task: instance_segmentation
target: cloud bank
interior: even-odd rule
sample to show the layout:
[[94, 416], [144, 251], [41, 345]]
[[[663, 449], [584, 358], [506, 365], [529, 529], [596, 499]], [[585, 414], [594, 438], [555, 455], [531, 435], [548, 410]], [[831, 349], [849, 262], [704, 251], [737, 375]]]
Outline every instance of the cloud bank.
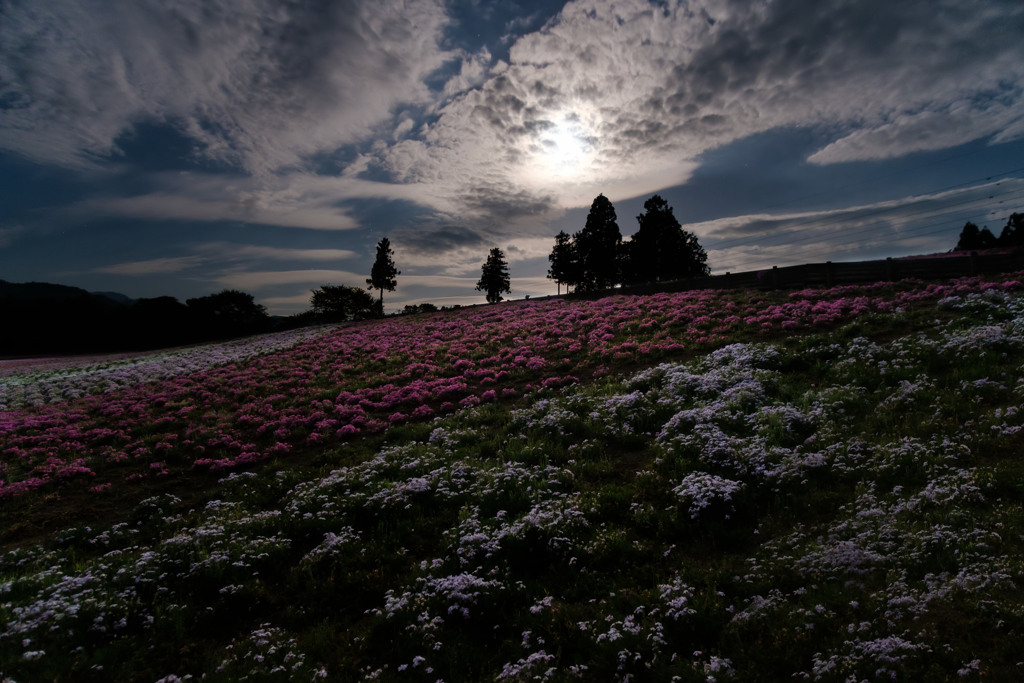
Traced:
[[447, 19], [441, 2], [392, 0], [312, 2], [281, 2], [269, 0], [227, 0], [215, 3], [193, 0], [170, 3], [152, 0], [116, 4], [99, 0], [54, 0], [43, 3], [24, 1], [7, 3], [0, 10], [4, 41], [0, 42], [0, 125], [3, 147], [33, 159], [68, 165], [92, 164], [119, 152], [117, 140], [139, 122], [171, 123], [195, 142], [197, 156], [236, 166], [256, 175], [304, 164], [305, 157], [367, 137], [398, 103], [427, 102], [430, 94], [423, 80], [452, 56], [438, 45]]
[[[1024, 4], [1000, 0], [908, 2], [885, 0], [574, 0], [538, 28], [532, 8], [507, 23], [501, 44], [481, 45], [454, 18], [456, 6], [444, 0], [248, 0], [111, 3], [99, 0], [11, 0], [0, 7], [0, 149], [37, 162], [101, 175], [134, 168], [129, 142], [140, 125], [170, 126], [190, 144], [192, 171], [147, 173], [149, 189], [98, 194], [69, 208], [83, 215], [248, 223], [304, 229], [388, 232], [409, 271], [456, 276], [469, 274], [488, 246], [515, 246], [534, 259], [565, 209], [584, 207], [601, 191], [616, 202], [686, 183], [707, 153], [761, 132], [812, 127], [828, 140], [806, 160], [821, 165], [886, 159], [983, 140], [995, 143], [1024, 138]], [[370, 224], [366, 207], [375, 202], [418, 206], [416, 217]], [[165, 272], [193, 263], [193, 254], [149, 263]], [[473, 2], [459, 9], [484, 16], [495, 8]]]

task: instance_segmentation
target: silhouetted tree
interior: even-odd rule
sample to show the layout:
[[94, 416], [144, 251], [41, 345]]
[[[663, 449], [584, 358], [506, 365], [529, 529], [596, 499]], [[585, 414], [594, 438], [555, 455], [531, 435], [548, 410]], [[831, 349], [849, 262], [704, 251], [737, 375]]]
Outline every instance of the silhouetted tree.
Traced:
[[409, 304], [405, 305], [403, 313], [408, 314], [412, 314], [432, 312], [436, 312], [439, 308], [437, 306], [431, 303], [422, 303], [420, 304]]
[[979, 229], [977, 225], [972, 222], [968, 221], [961, 232], [955, 250], [960, 251], [967, 251], [990, 248], [995, 245], [996, 239], [987, 227]]
[[574, 239], [580, 270], [578, 288], [585, 290], [596, 290], [609, 288], [619, 281], [618, 256], [622, 239], [613, 205], [603, 194], [599, 194], [593, 201], [584, 229], [575, 235]]
[[312, 291], [310, 300], [314, 315], [319, 320], [334, 322], [350, 320], [360, 320], [372, 317], [376, 314], [377, 305], [372, 296], [362, 289], [343, 285], [332, 285], [328, 284]]
[[255, 333], [269, 329], [270, 320], [263, 305], [256, 304], [252, 295], [236, 290], [224, 290], [215, 294], [186, 300], [186, 304], [193, 318], [202, 329], [206, 337], [238, 336]]
[[997, 241], [999, 246], [1012, 247], [1024, 246], [1024, 213], [1015, 213], [1011, 214], [1001, 232]]
[[131, 326], [131, 335], [139, 347], [162, 346], [174, 346], [198, 339], [201, 330], [195, 330], [190, 309], [173, 296], [160, 296], [151, 298], [142, 298], [134, 301], [128, 310], [128, 315]]
[[503, 298], [501, 294], [510, 292], [510, 279], [507, 261], [501, 249], [497, 248], [491, 248], [488, 257], [482, 267], [482, 275], [476, 286], [476, 290], [485, 292], [487, 303], [499, 303]]
[[379, 315], [383, 316], [383, 291], [395, 291], [397, 283], [396, 276], [400, 274], [393, 260], [393, 253], [388, 237], [383, 237], [377, 245], [376, 258], [371, 270], [371, 277], [366, 280], [369, 290], [380, 289], [379, 310]]
[[565, 284], [567, 288], [578, 285], [580, 271], [575, 242], [572, 237], [561, 230], [555, 238], [555, 244], [549, 256], [550, 265], [547, 277], [554, 280], [559, 287], [558, 291], [560, 295], [560, 285]]
[[645, 213], [638, 216], [639, 229], [622, 250], [626, 282], [632, 283], [673, 280], [687, 277], [704, 276], [709, 272], [706, 252], [700, 245], [695, 235], [683, 229], [665, 200], [658, 195], [654, 195], [644, 203]]

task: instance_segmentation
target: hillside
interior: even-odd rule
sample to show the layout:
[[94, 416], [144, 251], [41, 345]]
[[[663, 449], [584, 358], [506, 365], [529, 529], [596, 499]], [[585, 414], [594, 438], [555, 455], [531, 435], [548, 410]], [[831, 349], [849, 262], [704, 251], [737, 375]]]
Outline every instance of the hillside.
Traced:
[[927, 283], [916, 281], [783, 292], [710, 291], [527, 302], [281, 334], [246, 341], [57, 370], [22, 367], [0, 378], [0, 511], [8, 521], [0, 564], [0, 671], [14, 680], [378, 680], [863, 680], [1014, 680], [1019, 674], [1024, 613], [1024, 466], [1020, 463], [1024, 374], [1024, 301], [1018, 275]]

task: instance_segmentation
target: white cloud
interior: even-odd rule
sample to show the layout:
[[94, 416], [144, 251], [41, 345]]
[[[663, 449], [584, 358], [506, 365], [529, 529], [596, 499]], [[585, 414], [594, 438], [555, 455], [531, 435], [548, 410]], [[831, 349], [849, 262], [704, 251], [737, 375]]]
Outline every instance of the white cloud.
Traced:
[[446, 96], [451, 96], [465, 91], [477, 86], [484, 81], [492, 59], [490, 52], [484, 47], [480, 52], [463, 57], [459, 73], [452, 77], [446, 82], [443, 91]]
[[862, 259], [943, 252], [952, 248], [965, 221], [972, 220], [980, 224], [991, 216], [993, 227], [1005, 223], [1007, 210], [1002, 213], [992, 213], [993, 194], [1018, 197], [1024, 190], [1024, 178], [1007, 178], [999, 181], [937, 193], [825, 211], [742, 215], [688, 225], [686, 229], [696, 234], [708, 253], [714, 272], [737, 272], [803, 263]]
[[[598, 192], [634, 197], [685, 181], [702, 151], [778, 126], [838, 126], [845, 129], [838, 140], [812, 157], [817, 163], [876, 158], [951, 145], [990, 135], [1002, 140], [1024, 134], [1024, 49], [1019, 38], [1024, 7], [1010, 3], [939, 0], [928, 4], [833, 0], [804, 5], [787, 2], [576, 0], [539, 30], [519, 37], [511, 46], [509, 62], [496, 62], [485, 48], [474, 54], [442, 47], [449, 22], [442, 0], [343, 0], [318, 7], [261, 0], [231, 0], [212, 7], [198, 0], [169, 4], [150, 0], [112, 4], [95, 0], [16, 1], [0, 9], [5, 35], [0, 50], [0, 146], [43, 161], [77, 165], [117, 151], [117, 139], [141, 121], [171, 122], [198, 142], [199, 153], [258, 174], [301, 168], [305, 158], [385, 131], [395, 144], [378, 148], [379, 161], [403, 183], [421, 183], [443, 202], [470, 213], [489, 210], [468, 199], [502, 191], [558, 207], [583, 206]], [[400, 105], [437, 106], [440, 118], [410, 140], [415, 124]], [[462, 66], [437, 93], [426, 88], [425, 79], [456, 58]]]
[[241, 270], [230, 272], [215, 278], [216, 283], [226, 288], [248, 291], [255, 291], [272, 286], [296, 284], [307, 284], [316, 287], [326, 284], [342, 284], [359, 287], [364, 285], [367, 275], [339, 270], [312, 269], [306, 270], [271, 271], [249, 271]]
[[397, 279], [398, 285], [395, 291], [400, 293], [406, 289], [420, 289], [443, 290], [474, 288], [478, 278], [474, 278], [444, 275], [404, 275]]
[[181, 257], [171, 257], [121, 263], [97, 268], [93, 272], [108, 274], [138, 276], [176, 273], [193, 268], [206, 262], [205, 258], [198, 256], [185, 256]]
[[237, 165], [257, 174], [300, 164], [303, 156], [364, 138], [399, 102], [426, 103], [431, 96], [423, 80], [450, 57], [438, 44], [447, 20], [440, 0], [376, 0], [372, 2], [345, 0], [314, 6], [302, 3], [286, 4], [269, 0], [232, 0], [211, 5], [205, 1], [108, 3], [101, 0], [21, 0], [0, 7], [0, 23], [6, 27], [0, 49], [0, 100], [13, 104], [0, 109], [0, 146], [37, 160], [68, 165], [87, 164], [91, 156], [117, 153], [116, 139], [140, 121], [172, 122], [198, 142], [202, 155]]
[[360, 227], [359, 223], [337, 204], [345, 199], [372, 198], [408, 201], [439, 210], [452, 209], [448, 202], [432, 194], [429, 189], [417, 184], [402, 185], [369, 181], [347, 176], [331, 177], [296, 172], [273, 177], [254, 178], [216, 174], [192, 173], [172, 173], [152, 174], [148, 179], [160, 189], [134, 196], [87, 199], [71, 206], [70, 212], [89, 216], [104, 215], [160, 220], [228, 221], [322, 230], [348, 230]]
[[1012, 107], [1000, 104], [991, 105], [984, 111], [968, 102], [960, 106], [953, 106], [944, 111], [924, 111], [898, 115], [892, 122], [869, 128], [858, 129], [828, 145], [808, 158], [811, 163], [824, 164], [900, 157], [913, 152], [938, 150], [956, 146], [970, 140], [999, 134], [1005, 142], [1012, 127], [1016, 132], [1009, 134], [1013, 137], [1020, 137], [1022, 121], [1019, 112]]
[[305, 249], [270, 247], [251, 245], [236, 245], [224, 243], [218, 244], [203, 245], [204, 248], [222, 249], [235, 252], [237, 256], [274, 260], [338, 261], [353, 258], [357, 256], [356, 252], [343, 249]]
[[[496, 61], [486, 49], [472, 54], [456, 47], [444, 0], [342, 0], [319, 7], [259, 0], [108, 3], [100, 0], [15, 0], [0, 6], [0, 102], [0, 147], [40, 161], [76, 166], [117, 152], [117, 141], [140, 122], [172, 123], [195, 142], [199, 155], [233, 165], [247, 175], [164, 174], [152, 179], [157, 190], [132, 197], [88, 200], [75, 205], [82, 213], [156, 219], [226, 221], [327, 230], [363, 228], [342, 202], [369, 199], [411, 202], [434, 213], [429, 219], [396, 227], [394, 239], [401, 266], [471, 277], [492, 245], [518, 248], [509, 259], [537, 259], [550, 249], [549, 225], [567, 208], [587, 206], [598, 193], [626, 200], [686, 182], [705, 152], [757, 133], [787, 126], [837, 131], [834, 140], [809, 158], [819, 164], [883, 158], [948, 147], [984, 137], [1004, 141], [1024, 136], [1024, 5], [996, 1], [909, 3], [874, 0], [739, 2], [732, 0], [575, 0], [537, 31], [511, 39], [508, 61]], [[308, 160], [356, 142], [364, 143], [338, 177], [315, 176]], [[458, 60], [460, 70], [438, 85], [437, 70]], [[508, 30], [534, 25], [530, 16]], [[393, 182], [366, 179], [389, 174]]]
[[645, 0], [580, 0], [569, 4], [541, 30], [521, 37], [511, 46], [509, 63], [496, 63], [482, 86], [460, 94], [438, 111], [440, 116], [419, 139], [408, 139], [380, 151], [382, 163], [402, 182], [417, 182], [448, 198], [467, 219], [507, 215], [510, 208], [542, 214], [546, 207], [583, 207], [599, 192], [632, 198], [685, 182], [703, 152], [762, 131], [791, 126], [837, 128], [841, 138], [810, 158], [815, 163], [884, 158], [957, 145], [986, 136], [1019, 137], [1024, 130], [1024, 46], [1015, 34], [1024, 16], [1024, 7], [995, 3], [968, 5], [952, 0], [929, 4], [833, 1], [795, 6], [792, 2], [742, 3], [719, 0], [651, 4]]
[[[223, 242], [210, 242], [190, 246], [188, 255], [125, 262], [95, 268], [92, 272], [117, 275], [142, 276], [179, 273], [192, 269], [194, 277], [199, 277], [213, 269], [221, 271], [229, 269], [229, 275], [216, 276], [219, 281], [227, 278], [241, 282], [249, 276], [243, 271], [265, 261], [341, 261], [357, 256], [354, 251], [339, 249], [304, 249], [273, 247]], [[304, 282], [305, 273], [317, 273], [314, 278], [323, 273], [353, 275], [342, 271], [291, 271], [269, 275], [260, 272], [252, 273], [255, 280], [265, 279], [268, 284], [274, 284], [274, 278], [278, 278], [283, 282]]]
[[161, 191], [135, 197], [85, 200], [74, 206], [79, 210], [94, 214], [101, 213], [109, 215], [159, 220], [231, 221], [325, 230], [343, 230], [358, 227], [356, 222], [340, 210], [332, 208], [298, 208], [288, 201], [260, 206], [245, 203], [240, 196], [234, 200], [211, 198], [198, 198], [186, 195]]

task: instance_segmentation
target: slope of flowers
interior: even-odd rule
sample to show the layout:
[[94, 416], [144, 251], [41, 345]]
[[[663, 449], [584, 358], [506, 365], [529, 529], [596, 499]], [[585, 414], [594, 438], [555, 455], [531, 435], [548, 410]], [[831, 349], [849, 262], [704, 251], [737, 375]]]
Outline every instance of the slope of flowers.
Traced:
[[[847, 329], [770, 344], [730, 344], [687, 364], [664, 363], [620, 381], [539, 391], [510, 413], [500, 404], [472, 406], [423, 426], [421, 437], [387, 445], [372, 457], [305, 482], [289, 471], [234, 473], [221, 480], [221, 498], [191, 510], [169, 495], [144, 500], [126, 522], [104, 530], [68, 529], [53, 547], [26, 548], [0, 555], [0, 669], [16, 680], [600, 680], [1012, 680], [1020, 674], [1024, 610], [1024, 468], [1018, 456], [1024, 422], [1024, 301], [994, 290], [944, 297], [939, 306], [957, 318], [881, 345]], [[905, 317], [893, 314], [889, 328], [898, 331]]]
[[53, 358], [42, 361], [26, 360], [5, 362], [0, 368], [0, 412], [19, 410], [27, 407], [66, 402], [93, 394], [110, 393], [119, 389], [205, 371], [213, 367], [240, 362], [285, 349], [326, 332], [327, 327], [310, 327], [290, 331], [261, 335], [244, 339], [164, 351], [135, 354], [121, 354], [107, 358], [83, 357]]
[[[992, 288], [1015, 289], [1020, 284], [1011, 278], [995, 283], [969, 278], [942, 285], [904, 282], [895, 295], [890, 285], [799, 292], [791, 296], [702, 291], [646, 296], [615, 296], [593, 301], [532, 301], [415, 318], [399, 318], [353, 325], [295, 343], [289, 338], [282, 349], [261, 354], [245, 353], [240, 361], [203, 369], [181, 363], [182, 370], [156, 370], [163, 380], [124, 386], [103, 373], [61, 395], [85, 397], [53, 404], [0, 413], [0, 498], [52, 484], [85, 478], [95, 487], [107, 487], [127, 477], [162, 476], [176, 469], [221, 469], [287, 456], [293, 449], [345, 440], [356, 435], [380, 432], [390, 425], [517, 395], [525, 389], [573, 384], [583, 373], [606, 374], [611, 366], [632, 362], [650, 362], [667, 354], [711, 348], [738, 334], [771, 334], [831, 325], [866, 313], [895, 310], [922, 301]], [[152, 378], [143, 372], [138, 381]]]

